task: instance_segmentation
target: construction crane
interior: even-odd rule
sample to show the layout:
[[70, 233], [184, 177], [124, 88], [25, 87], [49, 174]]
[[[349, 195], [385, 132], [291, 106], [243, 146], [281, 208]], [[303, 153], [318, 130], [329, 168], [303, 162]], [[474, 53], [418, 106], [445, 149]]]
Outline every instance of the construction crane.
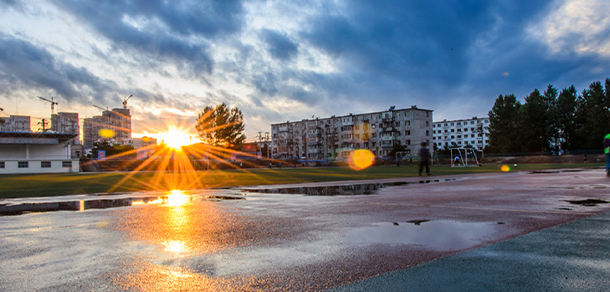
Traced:
[[52, 100], [47, 99], [43, 97], [38, 96], [38, 98], [44, 101], [46, 101], [50, 103], [51, 103], [52, 115], [54, 114], [54, 106], [59, 104], [57, 103], [59, 102], [55, 102], [52, 96], [51, 99]]
[[126, 97], [125, 96], [123, 103], [124, 109], [127, 109], [127, 101], [134, 95], [130, 95]]
[[91, 105], [94, 107], [100, 109], [104, 111], [108, 111], [108, 108], [104, 108], [96, 105]]

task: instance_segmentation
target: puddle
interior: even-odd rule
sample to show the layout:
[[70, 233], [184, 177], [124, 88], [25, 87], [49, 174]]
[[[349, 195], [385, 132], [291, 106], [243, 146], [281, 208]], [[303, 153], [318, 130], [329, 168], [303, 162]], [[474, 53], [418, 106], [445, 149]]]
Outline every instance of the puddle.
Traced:
[[93, 209], [103, 209], [127, 207], [142, 205], [163, 204], [174, 205], [194, 200], [207, 200], [211, 201], [232, 200], [245, 200], [244, 196], [216, 195], [207, 195], [202, 196], [196, 195], [180, 195], [177, 202], [174, 195], [170, 194], [166, 196], [135, 197], [110, 199], [75, 200], [73, 201], [47, 202], [9, 204], [4, 204], [0, 205], [0, 216], [8, 216], [21, 215], [31, 213], [47, 212], [66, 211], [83, 211]]
[[379, 189], [389, 187], [429, 183], [435, 183], [451, 181], [455, 181], [459, 179], [452, 178], [454, 179], [432, 179], [404, 182], [394, 182], [370, 184], [361, 184], [339, 185], [333, 186], [311, 187], [277, 188], [257, 189], [238, 188], [246, 192], [261, 193], [288, 194], [298, 194], [310, 196], [343, 196], [366, 195], [375, 195]]
[[596, 206], [599, 204], [606, 204], [610, 202], [606, 201], [605, 201], [597, 199], [587, 199], [585, 200], [567, 200], [565, 201], [570, 203], [570, 204], [586, 206], [590, 207], [595, 206]]
[[[495, 222], [460, 222], [444, 220], [426, 221], [428, 220], [414, 220], [407, 222], [378, 223], [371, 227], [360, 228], [349, 231], [345, 238], [346, 242], [360, 244], [394, 244], [419, 245], [438, 250], [452, 250], [469, 248], [478, 244], [486, 237], [494, 233], [497, 223]], [[412, 224], [418, 222], [421, 224]]]
[[582, 169], [567, 169], [563, 170], [534, 170], [529, 173], [532, 174], [550, 174], [565, 173], [576, 172], [580, 172], [585, 171]]

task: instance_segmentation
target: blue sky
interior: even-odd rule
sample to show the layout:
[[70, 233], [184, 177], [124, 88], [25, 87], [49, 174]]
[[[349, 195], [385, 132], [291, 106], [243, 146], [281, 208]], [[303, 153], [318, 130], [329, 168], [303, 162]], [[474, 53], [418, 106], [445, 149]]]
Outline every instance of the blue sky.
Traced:
[[602, 0], [538, 1], [234, 1], [164, 1], [0, 0], [0, 107], [4, 108], [3, 117], [12, 114], [31, 115], [34, 121], [51, 116], [49, 106], [35, 96], [53, 97], [60, 102], [55, 111], [78, 112], [82, 118], [101, 114], [92, 104], [110, 108], [122, 107], [123, 96], [134, 94], [128, 105], [132, 112], [134, 133], [156, 133], [176, 124], [192, 129], [197, 114], [206, 106], [224, 102], [240, 108], [245, 114], [247, 140], [253, 140], [258, 131], [270, 131], [269, 124], [290, 120], [384, 110], [391, 106], [403, 108], [413, 105], [434, 110], [434, 120], [466, 118], [486, 115], [498, 95], [514, 93], [521, 99], [535, 88], [543, 90], [549, 83], [560, 89], [574, 84], [580, 92], [593, 81], [602, 81], [610, 75], [610, 2]]

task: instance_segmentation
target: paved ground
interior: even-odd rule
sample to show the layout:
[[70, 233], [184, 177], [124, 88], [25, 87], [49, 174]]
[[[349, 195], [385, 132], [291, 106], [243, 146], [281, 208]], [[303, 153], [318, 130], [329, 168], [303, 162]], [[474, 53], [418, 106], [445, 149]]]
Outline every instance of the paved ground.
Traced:
[[[138, 193], [112, 197], [72, 196], [57, 198], [0, 200], [0, 213], [15, 215], [0, 217], [0, 274], [0, 291], [117, 290], [156, 291], [160, 290], [247, 291], [259, 290], [298, 291], [334, 289], [341, 290], [503, 290], [608, 290], [609, 259], [608, 226], [610, 206], [610, 183], [601, 169], [542, 173], [513, 172], [462, 176], [413, 178], [361, 182], [357, 185], [343, 186], [348, 182], [283, 186], [289, 189], [265, 192], [269, 186], [244, 190], [223, 190], [168, 194], [164, 193]], [[33, 209], [43, 209], [49, 212], [17, 215]]]

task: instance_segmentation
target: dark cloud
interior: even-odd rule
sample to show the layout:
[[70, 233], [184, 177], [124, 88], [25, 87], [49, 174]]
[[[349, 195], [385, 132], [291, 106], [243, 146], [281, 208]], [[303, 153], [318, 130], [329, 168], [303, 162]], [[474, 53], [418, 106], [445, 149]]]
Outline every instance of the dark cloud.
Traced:
[[0, 35], [0, 71], [4, 72], [2, 79], [3, 82], [20, 84], [28, 88], [35, 88], [41, 90], [52, 90], [57, 95], [67, 101], [82, 100], [86, 94], [90, 95], [94, 100], [102, 99], [117, 86], [114, 83], [102, 80], [84, 68], [80, 67], [76, 67], [56, 60], [46, 49], [38, 47], [30, 43], [10, 36]]
[[[329, 12], [314, 16], [307, 22], [312, 25], [300, 33], [304, 41], [322, 50], [335, 58], [341, 69], [336, 83], [322, 83], [326, 91], [346, 94], [360, 100], [373, 98], [370, 102], [392, 102], [401, 97], [430, 101], [431, 106], [436, 101], [449, 98], [450, 92], [475, 79], [480, 82], [507, 81], [501, 78], [504, 68], [492, 68], [500, 71], [491, 76], [489, 65], [503, 63], [517, 65], [544, 64], [538, 61], [543, 55], [541, 48], [524, 39], [524, 29], [549, 3], [541, 1], [518, 2], [460, 1], [429, 2], [413, 1], [358, 1], [351, 2], [341, 14]], [[481, 60], [479, 55], [472, 56], [473, 49], [480, 40], [488, 42], [486, 49], [490, 51], [489, 60]], [[479, 70], [483, 75], [479, 76], [472, 70], [473, 58], [481, 62]], [[523, 45], [530, 50], [518, 52]]]
[[[102, 35], [112, 41], [113, 46], [118, 49], [127, 51], [132, 50], [150, 59], [173, 63], [188, 72], [195, 76], [212, 72], [214, 63], [210, 56], [209, 47], [209, 41], [227, 34], [238, 32], [241, 28], [242, 6], [240, 1], [159, 1], [91, 1], [57, 0], [56, 2], [64, 9], [77, 16], [81, 21], [90, 25]], [[123, 20], [124, 16], [139, 23], [135, 26]], [[202, 38], [194, 41], [192, 37]]]
[[290, 59], [298, 53], [298, 46], [287, 37], [286, 35], [273, 30], [263, 29], [261, 33], [263, 40], [267, 43], [269, 53], [275, 58], [280, 60], [285, 61]]

